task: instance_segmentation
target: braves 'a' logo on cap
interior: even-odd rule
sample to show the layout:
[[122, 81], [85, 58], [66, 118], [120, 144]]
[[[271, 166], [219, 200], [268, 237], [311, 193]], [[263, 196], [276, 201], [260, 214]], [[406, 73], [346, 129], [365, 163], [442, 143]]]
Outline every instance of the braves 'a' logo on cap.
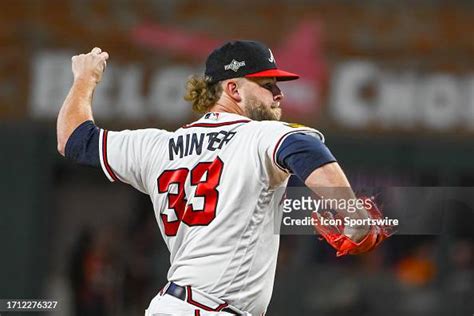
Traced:
[[270, 48], [269, 50], [270, 54], [270, 58], [269, 59], [268, 58], [269, 62], [274, 63], [275, 61], [273, 54]]
[[234, 58], [229, 64], [224, 66], [224, 69], [227, 70], [231, 70], [235, 72], [237, 72], [239, 68], [245, 66], [245, 61], [238, 62]]

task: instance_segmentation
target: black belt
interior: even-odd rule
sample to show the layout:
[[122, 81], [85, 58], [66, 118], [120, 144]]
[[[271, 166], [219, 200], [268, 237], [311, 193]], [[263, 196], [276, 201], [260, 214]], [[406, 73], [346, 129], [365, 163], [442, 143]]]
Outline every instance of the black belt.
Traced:
[[[191, 300], [190, 297], [186, 298], [186, 292], [188, 289], [190, 294], [191, 292], [191, 288], [178, 285], [175, 283], [171, 282], [164, 294], [167, 294], [186, 302], [187, 302], [200, 308], [206, 310], [220, 312], [225, 312], [229, 313], [233, 315], [243, 315], [228, 307], [220, 308], [219, 307], [215, 309], [209, 307]], [[226, 302], [224, 306], [227, 306]]]

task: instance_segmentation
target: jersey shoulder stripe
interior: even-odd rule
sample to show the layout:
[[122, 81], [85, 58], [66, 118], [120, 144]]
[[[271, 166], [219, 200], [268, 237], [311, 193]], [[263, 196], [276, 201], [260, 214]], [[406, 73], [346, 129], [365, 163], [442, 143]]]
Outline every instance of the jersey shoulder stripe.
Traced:
[[[299, 125], [297, 126], [289, 126], [295, 129], [290, 131], [289, 131], [281, 136], [279, 140], [277, 142], [274, 148], [272, 155], [272, 159], [274, 164], [281, 170], [286, 173], [290, 172], [285, 168], [279, 164], [276, 156], [279, 149], [284, 140], [289, 136], [293, 134], [299, 133], [308, 134], [315, 137], [318, 137], [321, 141], [323, 143], [325, 142], [325, 138], [323, 134], [317, 130], [312, 128], [297, 124]], [[290, 125], [284, 124], [288, 126]]]
[[99, 140], [100, 156], [100, 161], [102, 168], [104, 172], [111, 182], [117, 181], [119, 180], [118, 178], [113, 171], [108, 161], [107, 154], [107, 141], [108, 131], [106, 130], [101, 129], [100, 134]]

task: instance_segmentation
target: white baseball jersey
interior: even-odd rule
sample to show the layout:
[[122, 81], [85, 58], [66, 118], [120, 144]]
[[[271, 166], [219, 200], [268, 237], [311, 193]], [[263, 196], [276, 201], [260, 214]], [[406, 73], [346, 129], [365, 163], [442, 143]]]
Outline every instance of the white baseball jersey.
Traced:
[[170, 253], [171, 266], [168, 273], [168, 279], [181, 285], [189, 285], [223, 300], [254, 315], [261, 315], [268, 306], [272, 292], [280, 237], [273, 224], [281, 217], [281, 202], [285, 187], [290, 173], [277, 164], [275, 156], [279, 146], [288, 134], [304, 132], [323, 140], [323, 136], [315, 130], [309, 128], [276, 121], [253, 121], [245, 117], [228, 113], [208, 113], [200, 119], [173, 132], [156, 129], [114, 132], [101, 130], [100, 145], [100, 159], [103, 170], [111, 181], [120, 180], [150, 195], [159, 227]]

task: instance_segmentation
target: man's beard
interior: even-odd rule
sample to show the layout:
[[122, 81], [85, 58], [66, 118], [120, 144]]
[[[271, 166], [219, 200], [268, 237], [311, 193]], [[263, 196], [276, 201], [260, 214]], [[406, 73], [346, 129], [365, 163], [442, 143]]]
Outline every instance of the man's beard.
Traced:
[[[281, 108], [277, 107], [273, 108], [265, 106], [264, 102], [259, 101], [255, 98], [249, 98], [245, 105], [246, 116], [253, 120], [259, 121], [266, 120], [280, 120], [281, 116]], [[277, 106], [276, 102], [273, 106]]]

